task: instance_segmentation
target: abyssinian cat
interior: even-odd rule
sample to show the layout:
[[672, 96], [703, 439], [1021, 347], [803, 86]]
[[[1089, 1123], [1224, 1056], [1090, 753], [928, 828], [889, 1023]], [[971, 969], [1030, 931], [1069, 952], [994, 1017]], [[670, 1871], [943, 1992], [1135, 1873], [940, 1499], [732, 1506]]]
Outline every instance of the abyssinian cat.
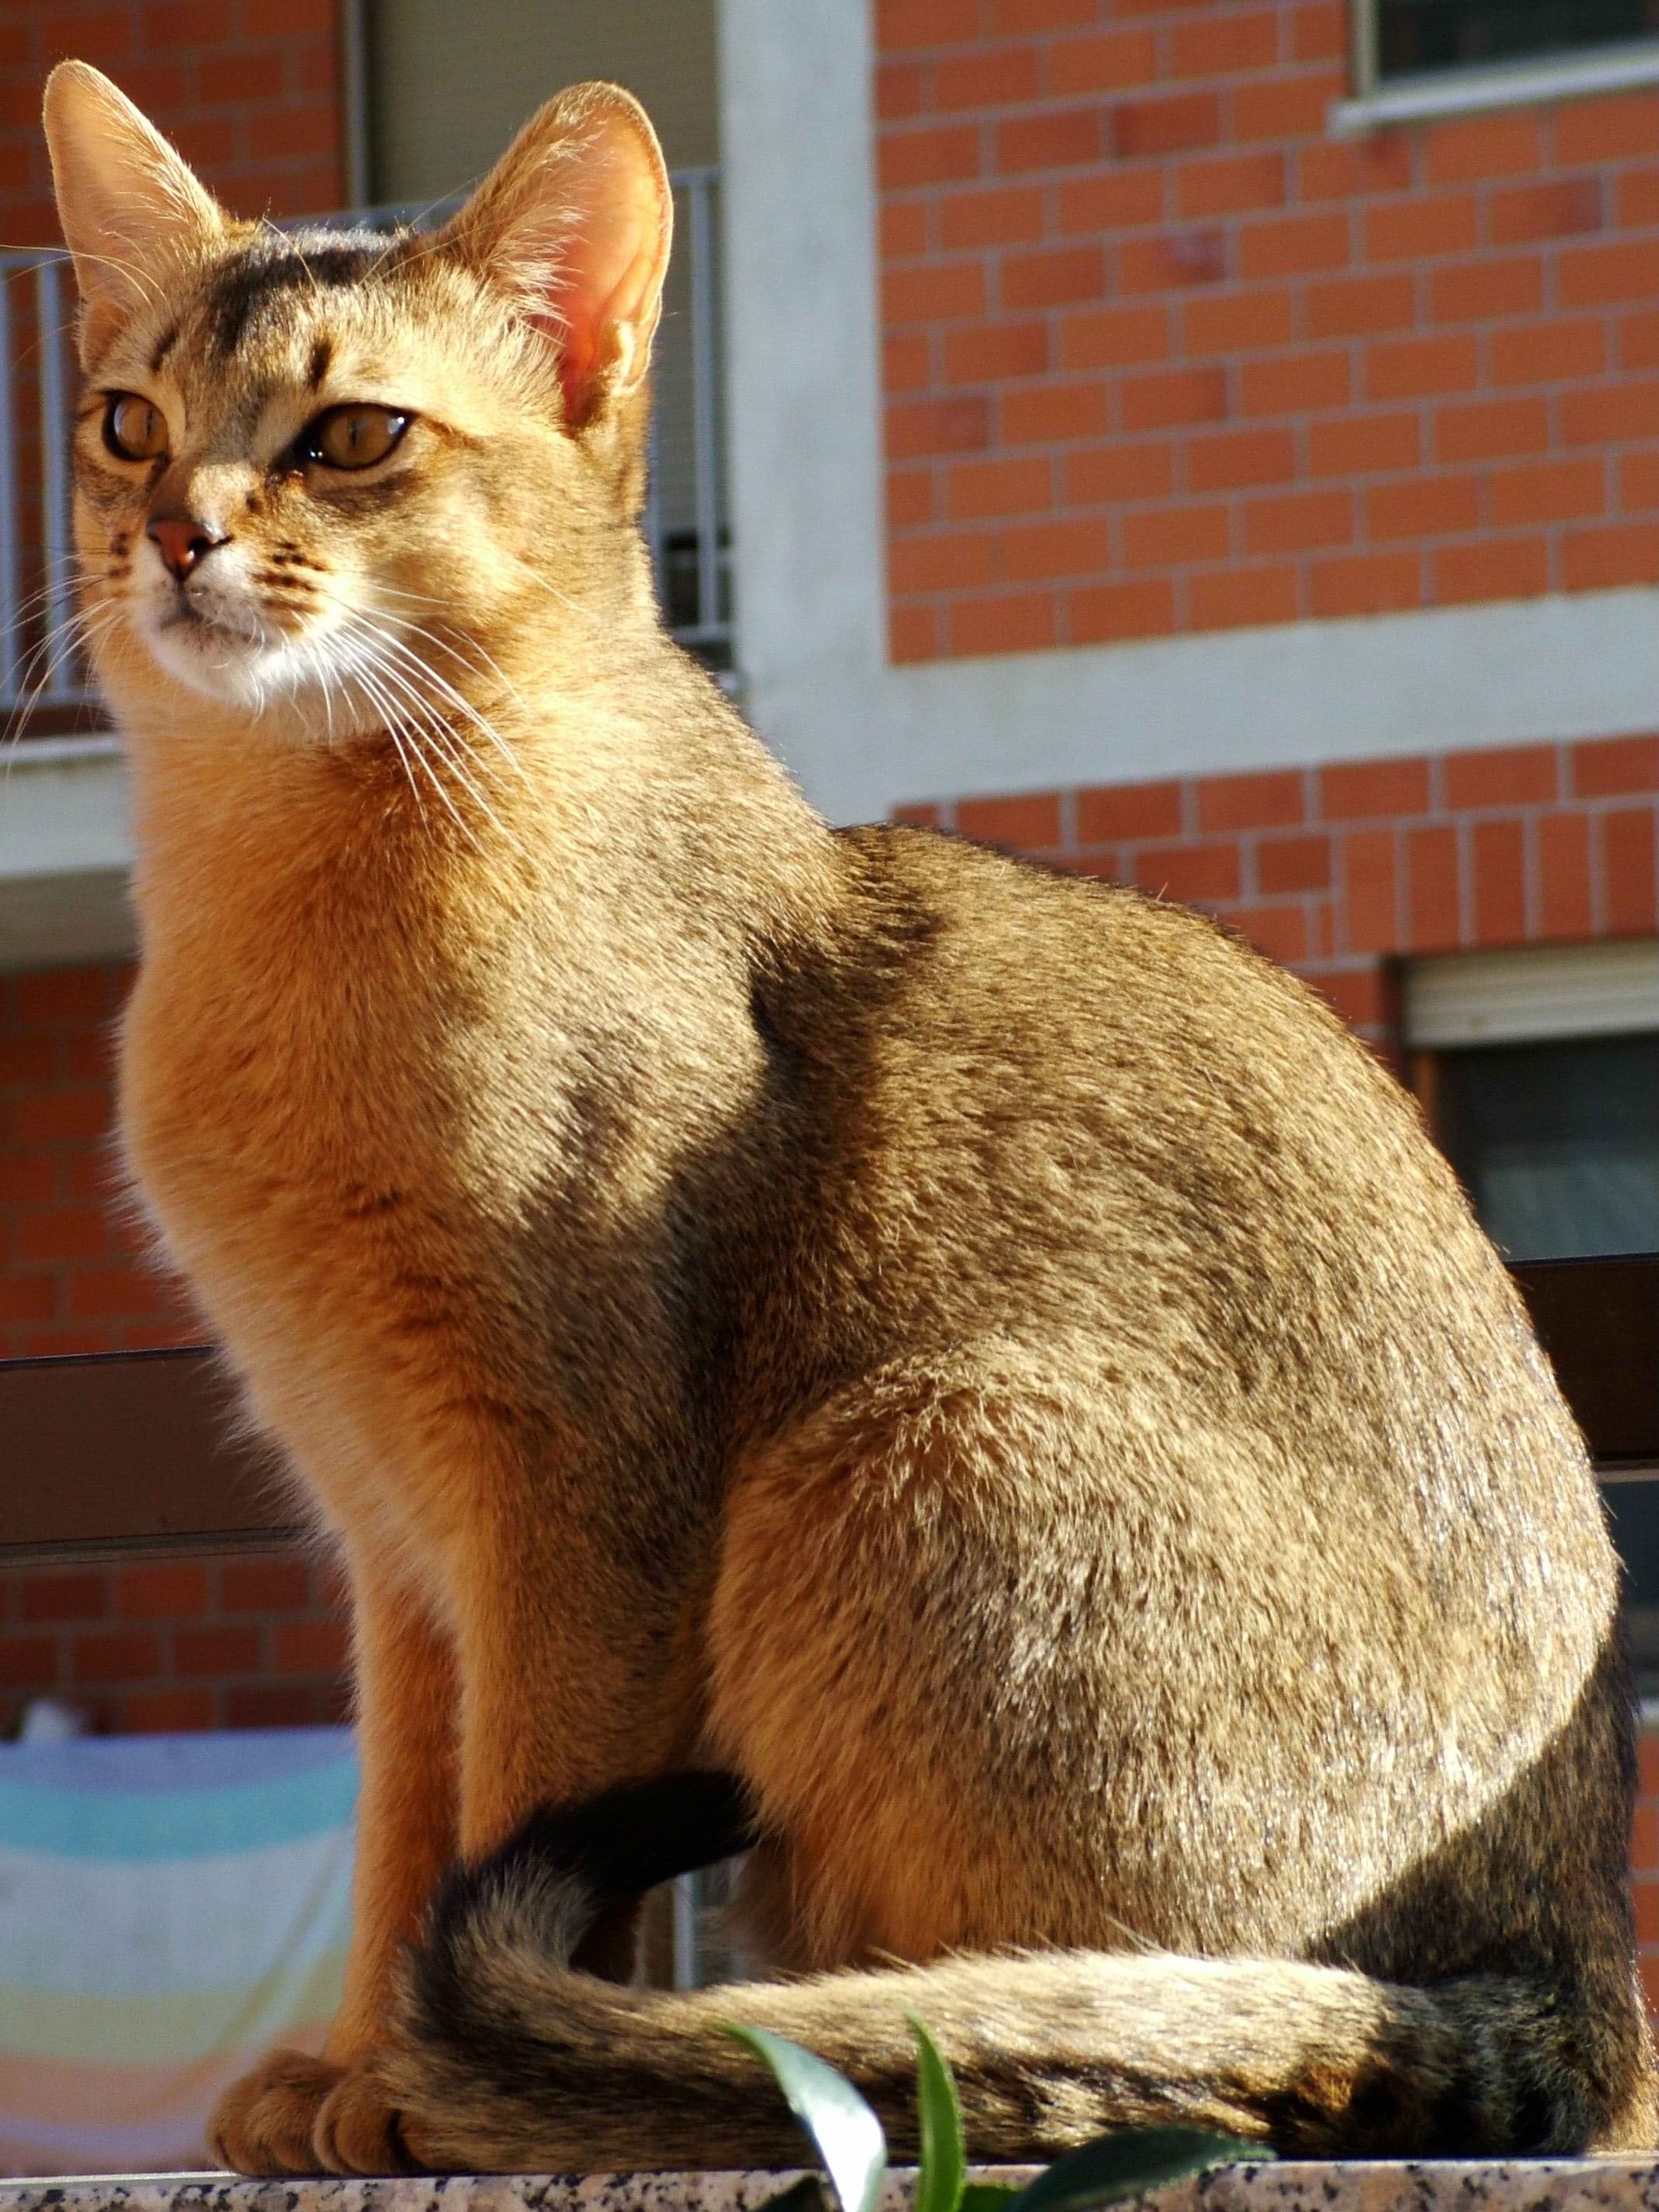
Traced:
[[[1462, 2152], [1651, 2145], [1655, 2075], [1624, 1891], [1632, 1737], [1613, 1561], [1584, 1454], [1503, 1271], [1401, 1091], [1306, 989], [1198, 915], [913, 830], [827, 829], [659, 623], [639, 532], [647, 380], [672, 204], [650, 125], [624, 93], [586, 85], [542, 110], [460, 214], [433, 236], [277, 230], [229, 219], [112, 84], [66, 64], [46, 111], [64, 222], [83, 294], [77, 538], [92, 648], [131, 752], [143, 962], [124, 1030], [122, 1127], [136, 1183], [266, 1427], [307, 1484], [351, 1573], [364, 1780], [351, 1966], [325, 2057], [276, 2052], [223, 2098], [217, 2150], [249, 2172], [793, 2163], [793, 2125], [726, 2020], [793, 2035], [848, 2070], [911, 2142], [911, 2007], [956, 2065], [976, 2156], [1047, 2154], [1123, 2118], [1185, 2117], [1301, 2150]], [[755, 1908], [793, 1978], [685, 1996], [623, 1986], [636, 1894], [664, 1873], [753, 1836]]]

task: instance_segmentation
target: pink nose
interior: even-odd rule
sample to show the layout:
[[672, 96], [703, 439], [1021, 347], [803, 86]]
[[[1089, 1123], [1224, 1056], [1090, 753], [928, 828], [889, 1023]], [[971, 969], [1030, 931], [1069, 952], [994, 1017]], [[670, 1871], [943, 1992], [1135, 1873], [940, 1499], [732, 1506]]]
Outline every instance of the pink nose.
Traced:
[[154, 517], [147, 526], [147, 537], [156, 544], [169, 571], [182, 582], [206, 555], [226, 539], [210, 533], [196, 518], [180, 513]]

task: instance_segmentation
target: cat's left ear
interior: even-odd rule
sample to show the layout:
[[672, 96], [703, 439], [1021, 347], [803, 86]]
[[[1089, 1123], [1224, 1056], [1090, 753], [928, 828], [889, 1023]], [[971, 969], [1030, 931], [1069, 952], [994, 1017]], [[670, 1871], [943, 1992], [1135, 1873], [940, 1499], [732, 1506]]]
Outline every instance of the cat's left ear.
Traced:
[[226, 219], [182, 159], [109, 79], [87, 64], [69, 60], [54, 68], [46, 87], [44, 118], [63, 231], [73, 258], [82, 303], [81, 338], [83, 362], [94, 358], [105, 341], [142, 303], [153, 302], [185, 264], [222, 240]]
[[500, 161], [435, 243], [508, 294], [556, 350], [568, 422], [579, 428], [637, 391], [645, 380], [672, 240], [673, 198], [656, 134], [639, 102], [617, 85], [596, 82], [573, 87], [549, 103], [526, 124]]

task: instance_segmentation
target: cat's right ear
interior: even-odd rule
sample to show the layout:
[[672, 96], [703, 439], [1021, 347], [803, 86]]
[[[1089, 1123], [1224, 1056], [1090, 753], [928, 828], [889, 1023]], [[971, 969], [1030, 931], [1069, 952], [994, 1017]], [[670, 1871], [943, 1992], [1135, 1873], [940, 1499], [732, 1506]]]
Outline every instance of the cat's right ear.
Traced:
[[226, 218], [179, 156], [111, 81], [88, 64], [70, 60], [57, 66], [46, 82], [44, 118], [62, 228], [73, 260], [82, 302], [80, 336], [82, 362], [90, 362], [138, 307], [155, 301], [172, 277], [222, 236]]

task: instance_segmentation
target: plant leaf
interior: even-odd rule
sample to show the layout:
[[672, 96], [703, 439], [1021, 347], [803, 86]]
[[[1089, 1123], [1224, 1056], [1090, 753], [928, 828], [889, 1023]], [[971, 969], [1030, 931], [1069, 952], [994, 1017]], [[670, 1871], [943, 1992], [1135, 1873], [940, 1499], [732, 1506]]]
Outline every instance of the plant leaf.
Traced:
[[921, 2156], [913, 2212], [957, 2212], [965, 2183], [966, 2157], [959, 2100], [951, 2072], [921, 2017], [908, 2012], [918, 2048], [917, 2096]]
[[1022, 2193], [1019, 2186], [1012, 2184], [969, 2182], [963, 2189], [958, 2201], [957, 2212], [1004, 2212]]
[[1073, 2212], [1126, 2199], [1224, 2164], [1270, 2160], [1273, 2154], [1262, 2145], [1219, 2133], [1180, 2126], [1157, 2126], [1120, 2130], [1097, 2138], [1059, 2160], [1017, 2196], [1009, 2212]]
[[886, 2142], [874, 2111], [845, 2077], [800, 2045], [762, 2029], [732, 2024], [726, 2031], [756, 2052], [769, 2068], [793, 2112], [814, 2142], [845, 2212], [875, 2212], [886, 2166]]

